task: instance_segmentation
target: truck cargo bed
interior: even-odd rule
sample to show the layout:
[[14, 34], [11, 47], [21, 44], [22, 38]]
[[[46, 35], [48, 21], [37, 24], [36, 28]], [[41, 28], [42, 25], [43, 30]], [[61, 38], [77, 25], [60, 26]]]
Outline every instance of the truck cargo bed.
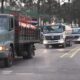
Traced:
[[40, 42], [40, 30], [39, 29], [35, 29], [27, 28], [20, 27], [19, 38], [19, 43], [36, 43]]

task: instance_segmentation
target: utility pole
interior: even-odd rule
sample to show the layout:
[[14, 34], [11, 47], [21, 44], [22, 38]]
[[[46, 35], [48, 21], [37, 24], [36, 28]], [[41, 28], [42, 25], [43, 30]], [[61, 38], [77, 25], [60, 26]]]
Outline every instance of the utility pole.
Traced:
[[40, 13], [40, 0], [38, 0], [37, 4], [37, 8], [38, 18], [38, 26], [40, 26], [40, 19], [39, 21]]
[[1, 13], [4, 13], [4, 0], [1, 0]]

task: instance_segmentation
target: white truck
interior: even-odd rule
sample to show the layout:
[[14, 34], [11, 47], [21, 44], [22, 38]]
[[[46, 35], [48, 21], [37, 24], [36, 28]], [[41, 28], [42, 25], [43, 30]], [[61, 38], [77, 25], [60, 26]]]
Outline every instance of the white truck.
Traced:
[[80, 27], [76, 27], [72, 28], [72, 34], [71, 35], [73, 39], [72, 41], [76, 43], [79, 42], [80, 42]]
[[48, 47], [49, 49], [50, 44], [53, 48], [54, 45], [61, 45], [62, 47], [71, 46], [72, 46], [72, 37], [71, 39], [72, 28], [70, 26], [59, 24], [55, 24], [57, 25], [53, 25], [43, 26], [43, 30], [42, 28], [43, 32], [43, 43], [47, 49]]

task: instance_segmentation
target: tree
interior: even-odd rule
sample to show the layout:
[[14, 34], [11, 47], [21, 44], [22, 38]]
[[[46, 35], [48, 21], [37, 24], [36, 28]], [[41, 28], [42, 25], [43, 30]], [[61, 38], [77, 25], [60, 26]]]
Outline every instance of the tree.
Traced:
[[[53, 16], [57, 16], [58, 17], [59, 10], [60, 6], [58, 2], [55, 0], [46, 0], [48, 1], [44, 0], [38, 0], [39, 4], [38, 2], [38, 5], [39, 7], [38, 6], [39, 10], [39, 14], [42, 14], [44, 19], [44, 17], [48, 18], [49, 21]], [[42, 4], [40, 5], [39, 6], [40, 3]]]
[[4, 5], [4, 0], [1, 0], [1, 13], [5, 12], [4, 11], [4, 8], [3, 3]]
[[[59, 6], [60, 8], [59, 3], [58, 4], [56, 0], [38, 0], [36, 4], [36, 2], [34, 3], [35, 0], [4, 0], [7, 1], [9, 3], [8, 7], [5, 8], [9, 8], [11, 10], [12, 8], [12, 11], [15, 7], [16, 11], [18, 9], [20, 9], [21, 13], [22, 11], [27, 14], [26, 12], [28, 11], [32, 11], [31, 12], [32, 15], [32, 12], [36, 12], [40, 15], [43, 15], [44, 17], [45, 14], [50, 16], [51, 17], [54, 15], [58, 16], [59, 10]], [[23, 6], [23, 4], [24, 4], [24, 5]], [[3, 9], [2, 8], [2, 10], [3, 10]], [[36, 9], [37, 9], [37, 10], [36, 11]]]
[[72, 12], [71, 3], [64, 3], [64, 4], [60, 6], [60, 17], [64, 19], [65, 22], [67, 22], [71, 23], [72, 21]]
[[78, 21], [80, 25], [80, 0], [74, 0], [72, 4], [72, 6], [73, 16], [74, 20], [78, 20]]

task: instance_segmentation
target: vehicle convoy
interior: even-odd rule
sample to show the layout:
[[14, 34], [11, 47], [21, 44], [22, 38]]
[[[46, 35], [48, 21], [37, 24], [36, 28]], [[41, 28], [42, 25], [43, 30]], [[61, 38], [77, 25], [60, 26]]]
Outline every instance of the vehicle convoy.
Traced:
[[72, 28], [66, 25], [58, 24], [54, 25], [44, 26], [43, 29], [43, 43], [47, 49], [48, 47], [49, 49], [49, 45], [51, 45], [53, 47], [55, 45], [61, 45], [62, 47], [71, 46], [72, 44], [72, 40], [71, 36]]
[[74, 27], [76, 28], [72, 28], [72, 34], [71, 35], [73, 39], [73, 42], [80, 42], [80, 27]]
[[38, 27], [36, 27], [30, 24], [26, 23], [23, 21], [21, 21], [21, 19], [16, 17], [16, 16], [9, 14], [0, 14], [0, 60], [3, 60], [5, 66], [8, 67], [12, 65], [13, 63], [14, 58], [17, 56], [21, 56], [24, 58], [22, 59], [32, 58], [35, 54], [35, 48], [34, 43], [38, 43], [40, 39], [40, 29], [39, 31]]

